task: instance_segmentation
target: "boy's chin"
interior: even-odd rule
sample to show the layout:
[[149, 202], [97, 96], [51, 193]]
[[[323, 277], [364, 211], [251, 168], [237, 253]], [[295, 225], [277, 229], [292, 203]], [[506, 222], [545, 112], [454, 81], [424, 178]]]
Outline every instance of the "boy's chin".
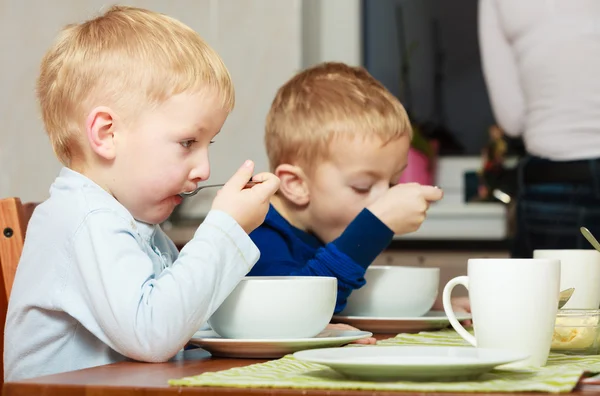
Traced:
[[146, 211], [141, 211], [140, 213], [134, 214], [134, 218], [138, 221], [149, 224], [159, 224], [164, 222], [169, 219], [174, 210], [174, 206], [170, 206], [160, 205], [160, 206], [150, 209]]
[[140, 222], [152, 225], [160, 224], [166, 221], [169, 217], [170, 216], [139, 216], [134, 218]]

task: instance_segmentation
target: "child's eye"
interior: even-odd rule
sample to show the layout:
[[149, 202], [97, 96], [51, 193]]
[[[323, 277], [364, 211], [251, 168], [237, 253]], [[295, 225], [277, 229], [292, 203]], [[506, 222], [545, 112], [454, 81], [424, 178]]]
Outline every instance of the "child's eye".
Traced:
[[197, 141], [194, 139], [189, 139], [191, 140], [187, 140], [180, 142], [180, 145], [185, 148], [191, 148], [191, 146]]
[[214, 139], [213, 141], [212, 139], [210, 142], [211, 145], [215, 143]]
[[360, 193], [362, 194], [367, 193], [371, 190], [371, 187], [369, 186], [363, 187], [365, 186], [353, 186], [352, 188], [355, 192]]

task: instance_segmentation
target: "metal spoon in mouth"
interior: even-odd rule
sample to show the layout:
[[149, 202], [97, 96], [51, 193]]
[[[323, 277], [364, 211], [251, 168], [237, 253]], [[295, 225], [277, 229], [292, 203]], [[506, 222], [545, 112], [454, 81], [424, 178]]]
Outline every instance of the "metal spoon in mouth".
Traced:
[[[199, 186], [194, 190], [190, 192], [183, 192], [179, 194], [180, 197], [185, 198], [191, 197], [195, 195], [201, 190], [207, 188], [218, 187], [222, 187], [225, 185], [223, 184], [215, 184], [213, 185], [205, 185]], [[262, 183], [259, 181], [250, 181], [245, 185], [244, 189], [249, 188], [250, 188], [256, 184]]]

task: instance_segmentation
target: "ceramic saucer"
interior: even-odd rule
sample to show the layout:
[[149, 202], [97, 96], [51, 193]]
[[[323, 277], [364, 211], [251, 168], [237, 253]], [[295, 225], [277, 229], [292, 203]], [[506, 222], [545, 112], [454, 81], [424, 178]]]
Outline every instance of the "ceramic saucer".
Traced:
[[372, 333], [364, 331], [330, 330], [324, 330], [316, 336], [312, 338], [292, 339], [229, 339], [223, 338], [212, 330], [204, 330], [195, 333], [189, 342], [208, 351], [214, 356], [236, 358], [278, 358], [299, 351], [308, 349], [319, 348], [338, 347], [363, 338], [371, 337]]
[[[444, 312], [440, 311], [431, 311], [421, 317], [377, 317], [355, 316], [344, 316], [334, 315], [331, 322], [344, 323], [362, 330], [369, 331], [376, 333], [394, 334], [403, 333], [416, 333], [422, 331], [436, 330], [448, 327], [450, 324], [448, 319]], [[455, 313], [456, 317], [460, 321], [471, 319], [471, 314], [465, 313]]]

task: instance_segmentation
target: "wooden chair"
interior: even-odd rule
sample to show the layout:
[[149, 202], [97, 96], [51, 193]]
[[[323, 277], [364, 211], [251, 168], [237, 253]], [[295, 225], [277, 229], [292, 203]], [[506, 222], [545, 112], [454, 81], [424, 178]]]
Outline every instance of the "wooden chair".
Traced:
[[[22, 251], [26, 232], [27, 224], [36, 205], [32, 203], [22, 204], [20, 198], [7, 198], [0, 200], [0, 288], [0, 351], [3, 356], [4, 338], [4, 329], [9, 298], [17, 267]], [[3, 363], [0, 367], [0, 383], [3, 383], [4, 374]]]

